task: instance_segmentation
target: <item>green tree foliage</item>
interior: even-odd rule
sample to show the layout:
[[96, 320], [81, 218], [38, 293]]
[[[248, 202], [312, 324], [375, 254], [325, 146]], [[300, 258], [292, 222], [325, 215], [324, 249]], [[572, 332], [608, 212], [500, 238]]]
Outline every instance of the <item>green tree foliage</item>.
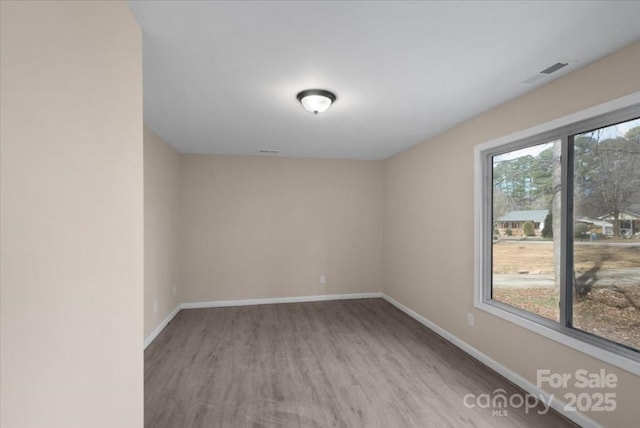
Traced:
[[640, 125], [636, 127], [632, 128], [625, 134], [625, 138], [631, 141], [633, 141], [637, 143], [640, 142]]
[[553, 154], [553, 149], [550, 145], [535, 156], [531, 155], [526, 155], [514, 158], [494, 158], [493, 173], [494, 215], [498, 217], [512, 210], [522, 210], [545, 209], [549, 206], [553, 196], [552, 176]]
[[587, 235], [589, 231], [589, 230], [587, 225], [583, 223], [576, 223], [574, 226], [574, 238], [583, 239], [588, 236]]
[[535, 233], [534, 228], [534, 224], [530, 221], [526, 221], [523, 225], [523, 232], [525, 236], [534, 236]]
[[553, 219], [552, 214], [550, 211], [545, 218], [544, 223], [544, 227], [542, 231], [542, 237], [547, 238], [553, 238]]

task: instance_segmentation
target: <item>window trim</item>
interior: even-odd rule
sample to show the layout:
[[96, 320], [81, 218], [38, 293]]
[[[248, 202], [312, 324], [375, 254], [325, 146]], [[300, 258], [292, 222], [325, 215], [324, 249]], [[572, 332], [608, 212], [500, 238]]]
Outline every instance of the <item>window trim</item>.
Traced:
[[[475, 186], [474, 199], [475, 211], [474, 228], [475, 232], [474, 255], [474, 306], [479, 309], [598, 359], [640, 376], [640, 360], [636, 352], [625, 348], [610, 341], [580, 330], [566, 327], [565, 315], [571, 310], [573, 304], [565, 299], [565, 280], [561, 286], [560, 304], [566, 308], [560, 311], [561, 317], [560, 323], [496, 301], [491, 300], [491, 287], [484, 286], [491, 283], [491, 272], [487, 258], [491, 257], [491, 249], [493, 230], [488, 227], [492, 213], [491, 194], [487, 194], [491, 168], [489, 164], [492, 155], [539, 143], [561, 139], [563, 145], [562, 160], [562, 185], [565, 190], [569, 184], [569, 136], [611, 124], [618, 117], [640, 114], [640, 91], [518, 132], [492, 140], [476, 146], [474, 155], [475, 165]], [[562, 191], [562, 223], [567, 224], [566, 220], [571, 214], [572, 205], [568, 204], [568, 191]], [[572, 244], [571, 230], [563, 230], [561, 241], [562, 251], [565, 255]], [[563, 261], [561, 276], [566, 279], [569, 273]]]

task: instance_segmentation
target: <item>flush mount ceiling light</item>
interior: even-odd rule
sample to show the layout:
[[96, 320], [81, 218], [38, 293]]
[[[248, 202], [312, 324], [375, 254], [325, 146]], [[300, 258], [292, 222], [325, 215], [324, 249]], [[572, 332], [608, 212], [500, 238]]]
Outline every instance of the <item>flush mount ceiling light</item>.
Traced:
[[328, 109], [336, 99], [336, 95], [326, 90], [316, 89], [308, 89], [310, 90], [305, 90], [297, 94], [297, 98], [298, 100], [306, 110], [315, 114], [322, 113]]

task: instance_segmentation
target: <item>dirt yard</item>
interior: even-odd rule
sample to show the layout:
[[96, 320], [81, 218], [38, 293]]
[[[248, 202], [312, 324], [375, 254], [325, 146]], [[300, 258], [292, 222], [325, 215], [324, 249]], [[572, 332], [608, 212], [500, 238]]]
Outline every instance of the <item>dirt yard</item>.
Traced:
[[[591, 293], [574, 305], [574, 326], [588, 332], [611, 339], [636, 349], [640, 349], [640, 289], [640, 285], [625, 288], [625, 295], [631, 298], [637, 306], [629, 305], [623, 308], [612, 306], [600, 300]], [[553, 288], [504, 288], [494, 290], [494, 299], [557, 321], [559, 320], [559, 299], [558, 290]]]
[[[600, 287], [596, 285], [581, 299], [574, 303], [574, 326], [585, 331], [616, 341], [636, 349], [640, 349], [640, 276], [637, 276], [637, 283], [629, 285]], [[543, 243], [516, 241], [494, 243], [494, 274], [520, 274], [524, 275], [553, 274], [553, 247], [551, 243]], [[585, 272], [601, 262], [601, 270], [640, 268], [640, 246], [619, 246], [588, 244], [577, 244], [574, 255], [577, 272]], [[492, 291], [494, 299], [554, 320], [559, 320], [559, 290], [552, 287], [526, 288], [514, 287], [512, 288], [496, 288]]]
[[[512, 274], [527, 273], [532, 274], [553, 273], [553, 242], [541, 241], [502, 241], [493, 245], [494, 274]], [[633, 268], [640, 268], [640, 246], [630, 246], [626, 245], [614, 246], [610, 244], [583, 244], [579, 243], [575, 246], [574, 259], [576, 271], [585, 271], [590, 269], [598, 262], [603, 262], [602, 269]]]

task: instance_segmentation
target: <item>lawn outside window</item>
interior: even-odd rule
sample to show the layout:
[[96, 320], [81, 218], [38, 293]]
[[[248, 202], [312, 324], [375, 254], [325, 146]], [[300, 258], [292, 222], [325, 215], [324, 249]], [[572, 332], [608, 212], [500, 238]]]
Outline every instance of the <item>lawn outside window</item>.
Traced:
[[476, 147], [476, 272], [475, 303], [476, 307], [636, 374], [640, 374], [640, 92]]

